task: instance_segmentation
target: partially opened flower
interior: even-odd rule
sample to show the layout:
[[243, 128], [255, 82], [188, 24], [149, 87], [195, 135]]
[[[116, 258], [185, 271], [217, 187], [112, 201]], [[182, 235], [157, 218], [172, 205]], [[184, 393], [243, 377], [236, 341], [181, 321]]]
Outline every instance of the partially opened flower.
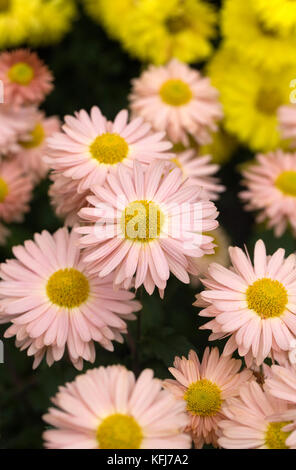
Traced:
[[189, 184], [195, 184], [202, 188], [202, 195], [205, 199], [216, 200], [219, 198], [219, 194], [226, 188], [223, 185], [219, 184], [219, 180], [214, 176], [219, 169], [219, 165], [211, 163], [212, 156], [207, 155], [199, 157], [193, 149], [191, 149], [178, 153], [171, 161], [173, 165], [179, 167], [182, 171], [184, 179], [189, 178]]
[[73, 226], [82, 220], [78, 217], [78, 213], [83, 207], [87, 207], [88, 205], [86, 197], [91, 194], [90, 189], [83, 192], [78, 192], [77, 185], [78, 187], [77, 181], [71, 179], [53, 171], [50, 175], [50, 179], [52, 183], [49, 190], [50, 201], [55, 211], [56, 215], [64, 220], [65, 225]]
[[[259, 384], [252, 380], [241, 388], [239, 398], [232, 398], [227, 404], [224, 411], [227, 418], [219, 423], [222, 435], [219, 437], [218, 442], [221, 447], [231, 449], [287, 449], [291, 447], [288, 443], [290, 432], [285, 431], [286, 422], [284, 417], [288, 407], [287, 402], [275, 398], [261, 388]], [[282, 415], [282, 421], [275, 421], [275, 415]]]
[[36, 117], [36, 121], [33, 128], [27, 135], [25, 140], [20, 140], [19, 144], [21, 148], [14, 158], [18, 161], [23, 168], [26, 174], [31, 177], [32, 181], [36, 183], [46, 176], [48, 171], [48, 167], [43, 158], [47, 152], [47, 138], [59, 130], [60, 125], [58, 117], [52, 117], [46, 118], [43, 113], [39, 113]]
[[162, 389], [160, 380], [153, 378], [153, 370], [145, 369], [136, 380], [134, 373], [121, 366], [114, 365], [90, 370], [86, 374], [80, 375], [72, 382], [60, 387], [58, 392], [52, 400], [55, 407], [49, 408], [48, 413], [42, 418], [54, 428], [44, 432], [45, 447], [52, 449], [155, 449], [185, 449], [191, 447], [191, 438], [182, 431], [188, 422], [185, 412], [183, 403], [177, 402], [171, 394]]
[[1, 265], [0, 298], [1, 316], [11, 320], [12, 324], [5, 333], [5, 337], [16, 336], [17, 346], [23, 349], [28, 348], [28, 356], [35, 355], [34, 368], [38, 366], [45, 354], [48, 365], [61, 359], [66, 349], [75, 368], [82, 369], [83, 360], [95, 362], [95, 351], [94, 342], [98, 342], [106, 349], [113, 350], [112, 340], [123, 342], [122, 334], [127, 332], [126, 320], [135, 318], [132, 312], [138, 311], [142, 306], [134, 299], [134, 293], [123, 290], [114, 291], [112, 275], [102, 279], [92, 275], [82, 261], [76, 233], [70, 232], [65, 228], [61, 228], [52, 236], [46, 231], [34, 235], [34, 241], [29, 240], [22, 246], [14, 246], [13, 251], [16, 258]]
[[1, 130], [0, 135], [0, 155], [6, 155], [9, 153], [13, 154], [19, 151], [21, 148], [19, 141], [28, 139], [28, 134], [33, 127], [37, 115], [35, 108], [27, 107], [16, 109], [13, 107], [0, 104], [0, 126]]
[[252, 375], [251, 371], [247, 370], [240, 372], [241, 366], [241, 361], [227, 357], [219, 356], [218, 348], [206, 349], [203, 356], [202, 362], [200, 362], [196, 353], [192, 350], [189, 352], [188, 359], [184, 357], [180, 358], [176, 357], [174, 363], [174, 367], [168, 368], [176, 380], [169, 379], [164, 382], [164, 386], [174, 394], [178, 400], [186, 403], [186, 407], [190, 420], [186, 430], [191, 433], [197, 448], [201, 448], [205, 443], [217, 446], [217, 435], [218, 423], [224, 416], [224, 409], [227, 404], [228, 398], [239, 395], [239, 390], [243, 383], [250, 379]]
[[32, 197], [32, 193], [33, 187], [30, 178], [24, 174], [22, 169], [18, 162], [14, 161], [4, 160], [0, 164], [0, 220], [1, 220], [7, 223], [14, 222], [21, 222], [25, 213], [29, 212], [29, 203]]
[[295, 147], [296, 141], [296, 105], [289, 105], [287, 106], [283, 106], [279, 108], [278, 113], [279, 124], [281, 133], [283, 139], [292, 139], [292, 146]]
[[230, 355], [237, 349], [240, 356], [244, 356], [248, 366], [252, 364], [254, 359], [256, 365], [260, 365], [274, 351], [288, 351], [292, 340], [296, 333], [296, 306], [294, 301], [296, 293], [296, 259], [294, 254], [285, 259], [285, 251], [280, 248], [271, 256], [267, 257], [264, 242], [260, 239], [255, 245], [253, 266], [248, 254], [245, 254], [239, 247], [229, 247], [229, 253], [232, 264], [231, 268], [227, 269], [216, 263], [210, 264], [206, 278], [201, 280], [207, 289], [197, 296], [196, 306], [205, 307], [200, 313], [201, 316], [212, 317], [211, 321], [200, 328], [213, 330], [209, 340], [230, 337], [224, 349], [223, 355]]
[[280, 150], [264, 155], [258, 155], [255, 164], [249, 165], [243, 173], [244, 178], [243, 183], [247, 190], [240, 192], [241, 199], [246, 203], [246, 210], [259, 211], [257, 218], [258, 223], [267, 220], [267, 227], [273, 228], [276, 236], [281, 236], [289, 225], [292, 229], [294, 234], [296, 234], [296, 222], [295, 218], [296, 204], [296, 154], [285, 153]]
[[166, 162], [154, 162], [147, 168], [135, 161], [133, 172], [123, 166], [119, 166], [117, 174], [109, 174], [104, 187], [97, 185], [92, 188], [94, 195], [86, 198], [91, 207], [81, 209], [79, 216], [87, 222], [86, 226], [78, 227], [77, 231], [83, 235], [80, 240], [81, 246], [86, 248], [84, 262], [92, 264], [92, 272], [97, 272], [101, 278], [115, 271], [114, 281], [116, 285], [130, 286], [135, 275], [135, 289], [143, 284], [148, 293], [152, 294], [156, 285], [163, 294], [171, 271], [182, 282], [189, 283], [189, 273], [197, 274], [196, 268], [193, 268], [191, 258], [202, 256], [213, 252], [212, 238], [202, 233], [216, 228], [218, 224], [216, 206], [211, 202], [200, 199], [198, 186], [190, 186], [183, 182], [180, 168], [165, 172]]
[[173, 154], [164, 152], [171, 148], [171, 143], [162, 140], [164, 133], [151, 133], [149, 124], [143, 122], [142, 118], [137, 118], [128, 123], [128, 112], [124, 109], [117, 115], [113, 123], [107, 122], [98, 107], [93, 107], [89, 116], [83, 109], [73, 117], [66, 115], [62, 133], [58, 133], [48, 140], [50, 150], [46, 162], [55, 170], [78, 181], [78, 191], [84, 191], [95, 184], [99, 186], [105, 182], [106, 176], [121, 164], [131, 167], [133, 160], [137, 159], [144, 163], [148, 163], [154, 159], [167, 159], [173, 157]]
[[188, 133], [200, 144], [208, 143], [211, 139], [209, 133], [217, 129], [216, 122], [222, 118], [222, 110], [218, 98], [218, 91], [212, 87], [208, 78], [204, 77], [196, 70], [174, 59], [164, 66], [156, 67], [151, 65], [139, 78], [133, 80], [132, 92], [130, 96], [131, 108], [134, 114], [141, 116], [147, 121], [151, 123], [154, 129], [160, 131], [165, 131], [170, 139], [175, 143], [179, 142], [188, 143]]
[[21, 49], [10, 52], [2, 52], [0, 55], [0, 79], [3, 82], [5, 103], [12, 106], [20, 106], [40, 103], [53, 88], [52, 82], [54, 78], [45, 64], [38, 58], [37, 54], [25, 49]]

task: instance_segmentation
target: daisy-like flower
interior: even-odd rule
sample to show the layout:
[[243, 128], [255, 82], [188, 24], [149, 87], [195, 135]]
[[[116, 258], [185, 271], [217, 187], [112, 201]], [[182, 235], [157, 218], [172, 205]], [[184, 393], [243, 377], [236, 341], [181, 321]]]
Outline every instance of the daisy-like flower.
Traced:
[[239, 140], [255, 151], [268, 151], [277, 149], [283, 145], [279, 127], [278, 112], [279, 108], [290, 103], [290, 95], [291, 91], [290, 84], [295, 77], [296, 70], [294, 66], [269, 74], [266, 81], [266, 73], [260, 68], [252, 67], [248, 61], [243, 61], [240, 56], [228, 48], [222, 48], [215, 56], [208, 68], [208, 72], [212, 83], [220, 91], [220, 98], [225, 116], [224, 125], [227, 131], [234, 134]]
[[91, 193], [90, 189], [83, 192], [77, 192], [77, 182], [58, 173], [52, 172], [50, 176], [52, 183], [49, 190], [50, 201], [57, 216], [65, 220], [64, 221], [65, 225], [69, 226], [73, 226], [81, 221], [77, 213], [84, 207], [88, 206], [87, 198]]
[[34, 183], [37, 183], [47, 175], [48, 167], [43, 159], [47, 152], [47, 139], [60, 129], [60, 124], [58, 117], [52, 117], [46, 118], [43, 113], [38, 113], [34, 126], [27, 136], [25, 140], [20, 140], [19, 143], [21, 149], [14, 157], [24, 169], [25, 173], [29, 175]]
[[171, 148], [171, 142], [163, 141], [164, 133], [151, 133], [149, 124], [144, 122], [140, 117], [128, 123], [128, 112], [124, 109], [117, 115], [113, 123], [107, 122], [98, 107], [93, 107], [89, 116], [83, 109], [74, 116], [65, 116], [65, 123], [62, 128], [64, 133], [58, 133], [48, 139], [49, 153], [46, 161], [52, 168], [65, 176], [78, 181], [78, 191], [85, 191], [95, 184], [99, 186], [104, 184], [107, 174], [113, 171], [120, 164], [131, 167], [133, 160], [137, 159], [144, 163], [148, 163], [154, 159], [168, 159], [173, 157], [174, 155], [165, 151]]
[[32, 193], [33, 187], [30, 178], [24, 174], [22, 169], [16, 161], [3, 160], [0, 164], [0, 220], [1, 220], [7, 223], [14, 222], [21, 222], [25, 213], [29, 212], [29, 203], [32, 197]]
[[190, 422], [185, 431], [192, 433], [196, 448], [202, 448], [205, 443], [217, 446], [217, 430], [219, 421], [224, 418], [224, 408], [229, 398], [238, 395], [240, 387], [251, 378], [252, 373], [248, 369], [240, 372], [241, 364], [240, 360], [219, 356], [218, 348], [210, 349], [206, 347], [201, 364], [196, 353], [192, 350], [189, 352], [188, 359], [184, 357], [180, 358], [176, 357], [174, 363], [174, 367], [168, 368], [176, 380], [167, 379], [164, 383], [164, 387], [172, 392], [179, 401], [185, 402], [187, 411], [190, 418]]
[[190, 282], [188, 273], [197, 274], [196, 268], [193, 268], [191, 257], [199, 257], [213, 252], [212, 238], [202, 234], [218, 227], [216, 207], [212, 202], [200, 199], [198, 187], [188, 185], [182, 181], [182, 173], [179, 167], [165, 173], [166, 163], [155, 161], [147, 169], [136, 161], [132, 171], [124, 166], [120, 166], [116, 175], [109, 174], [104, 187], [96, 185], [92, 188], [94, 195], [86, 198], [91, 207], [80, 210], [79, 216], [87, 222], [86, 226], [76, 228], [83, 235], [80, 240], [81, 246], [86, 248], [84, 262], [92, 264], [92, 271], [97, 272], [103, 277], [115, 271], [114, 282], [127, 288], [135, 275], [135, 289], [143, 284], [148, 293], [152, 294], [156, 285], [160, 290], [162, 295], [171, 272], [184, 283]]
[[0, 298], [1, 315], [11, 319], [12, 324], [5, 333], [5, 337], [16, 336], [17, 346], [23, 349], [28, 348], [28, 356], [35, 355], [33, 368], [37, 367], [45, 354], [48, 365], [61, 359], [66, 349], [75, 368], [82, 369], [83, 359], [94, 362], [95, 358], [94, 340], [109, 350], [113, 350], [112, 340], [123, 342], [122, 334], [127, 332], [125, 320], [136, 318], [131, 313], [140, 310], [141, 306], [134, 298], [134, 293], [123, 290], [114, 291], [112, 275], [102, 279], [90, 274], [88, 268], [83, 264], [76, 233], [70, 232], [65, 228], [61, 228], [52, 236], [46, 231], [34, 235], [34, 241], [26, 241], [24, 246], [14, 246], [13, 251], [16, 258], [1, 265]]
[[145, 369], [136, 380], [133, 372], [127, 370], [124, 366], [116, 365], [90, 370], [79, 376], [72, 382], [60, 387], [58, 393], [52, 400], [54, 405], [43, 418], [45, 422], [56, 428], [44, 431], [45, 448], [58, 449], [77, 448], [102, 449], [186, 449], [191, 447], [191, 438], [182, 431], [188, 422], [183, 403], [177, 402], [172, 395], [162, 388], [160, 380], [153, 378], [153, 370]]
[[165, 66], [156, 67], [152, 65], [138, 78], [133, 80], [133, 88], [130, 97], [130, 106], [134, 114], [141, 116], [147, 121], [151, 123], [154, 129], [158, 131], [165, 131], [170, 139], [175, 143], [181, 142], [187, 146], [189, 142], [188, 133], [201, 145], [210, 141], [210, 132], [217, 130], [216, 121], [222, 118], [222, 111], [218, 99], [218, 91], [212, 87], [208, 78], [202, 77], [200, 73], [175, 59], [173, 59]]
[[188, 178], [189, 184], [195, 184], [202, 188], [202, 197], [206, 199], [215, 200], [219, 199], [219, 194], [225, 190], [224, 186], [220, 184], [218, 178], [213, 176], [219, 169], [219, 165], [211, 163], [212, 157], [209, 155], [199, 157], [193, 149], [191, 149], [178, 153], [171, 161], [174, 167], [179, 167], [182, 171], [184, 180]]
[[295, 147], [296, 145], [296, 105], [290, 105], [288, 106], [282, 106], [278, 111], [278, 117], [281, 134], [283, 139], [292, 139], [292, 146]]
[[290, 34], [283, 36], [277, 29], [267, 26], [261, 19], [255, 10], [254, 4], [254, 0], [225, 0], [223, 5], [222, 14], [222, 32], [225, 38], [224, 44], [234, 48], [243, 61], [256, 67], [263, 67], [264, 70], [276, 72], [284, 67], [294, 63], [294, 53], [296, 45], [296, 39], [295, 34]]
[[212, 231], [209, 235], [213, 237], [214, 249], [214, 253], [209, 255], [205, 255], [201, 258], [194, 258], [192, 263], [196, 263], [196, 266], [199, 272], [198, 277], [193, 277], [191, 281], [191, 286], [196, 287], [200, 282], [199, 277], [207, 272], [209, 265], [213, 262], [217, 263], [225, 267], [228, 267], [230, 263], [228, 248], [230, 245], [230, 239], [224, 229], [220, 225], [216, 230]]
[[145, 62], [157, 64], [164, 64], [175, 57], [182, 61], [191, 63], [203, 60], [209, 56], [213, 48], [210, 41], [216, 34], [216, 27], [217, 16], [215, 8], [207, 2], [200, 0], [168, 0], [161, 2], [157, 0], [134, 0], [135, 6], [125, 18], [119, 31], [124, 48], [134, 56]]
[[196, 306], [206, 307], [200, 312], [200, 316], [213, 317], [211, 321], [200, 328], [213, 330], [209, 340], [230, 337], [224, 349], [224, 355], [230, 355], [237, 349], [240, 356], [244, 356], [248, 366], [254, 362], [258, 366], [274, 351], [288, 351], [292, 340], [296, 333], [296, 307], [295, 303], [296, 287], [296, 258], [294, 254], [284, 259], [285, 251], [280, 248], [271, 256], [267, 258], [265, 246], [261, 239], [255, 245], [253, 266], [249, 257], [239, 247], [230, 247], [229, 252], [232, 266], [229, 270], [213, 262], [209, 267], [206, 278], [201, 280], [207, 289], [197, 296]]
[[296, 222], [295, 218], [296, 202], [296, 154], [283, 153], [279, 150], [265, 155], [258, 155], [256, 158], [256, 163], [248, 166], [246, 170], [242, 172], [244, 178], [243, 183], [247, 190], [240, 192], [241, 199], [246, 203], [246, 210], [259, 211], [257, 221], [260, 223], [267, 219], [267, 224], [269, 228], [273, 228], [276, 236], [279, 237], [286, 231], [288, 224], [292, 229], [294, 234], [296, 234]]
[[21, 148], [18, 141], [26, 140], [31, 129], [33, 128], [36, 117], [36, 110], [33, 108], [28, 108], [26, 107], [18, 109], [13, 108], [13, 107], [0, 104], [0, 126], [1, 130], [0, 135], [0, 155], [6, 155], [9, 153], [17, 153]]
[[[233, 398], [229, 400], [225, 407], [224, 411], [226, 418], [218, 423], [222, 434], [217, 441], [221, 447], [231, 449], [287, 449], [292, 447], [288, 444], [290, 432], [285, 431], [285, 427], [288, 423], [284, 417], [288, 407], [287, 402], [274, 398], [257, 384], [254, 380], [241, 387], [239, 398]], [[282, 421], [275, 421], [275, 415], [282, 415]]]
[[261, 19], [267, 27], [273, 30], [278, 30], [284, 34], [292, 32], [295, 33], [296, 29], [296, 6], [294, 2], [290, 0], [252, 0], [253, 7], [256, 11]]
[[26, 49], [20, 49], [10, 52], [4, 52], [0, 54], [0, 78], [4, 87], [4, 100], [6, 104], [13, 106], [20, 106], [40, 103], [53, 88], [52, 82], [53, 76], [45, 64], [38, 58], [37, 54]]

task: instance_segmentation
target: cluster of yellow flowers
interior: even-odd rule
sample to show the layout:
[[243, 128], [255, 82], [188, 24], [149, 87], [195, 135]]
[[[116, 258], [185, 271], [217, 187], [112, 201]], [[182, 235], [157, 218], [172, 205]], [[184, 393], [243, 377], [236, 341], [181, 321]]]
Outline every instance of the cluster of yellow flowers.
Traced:
[[76, 13], [76, 4], [75, 0], [0, 0], [0, 48], [14, 47], [23, 44], [28, 44], [34, 46], [51, 44], [60, 40], [69, 30]]
[[266, 151], [273, 150], [279, 147], [287, 148], [288, 142], [282, 140], [279, 129], [278, 112], [281, 107], [290, 103], [291, 88], [296, 75], [295, 51], [296, 41], [296, 3], [289, 0], [224, 0], [221, 16], [221, 25], [223, 40], [218, 50], [208, 65], [207, 69], [213, 84], [219, 89], [225, 115], [225, 129], [234, 134], [254, 151]]

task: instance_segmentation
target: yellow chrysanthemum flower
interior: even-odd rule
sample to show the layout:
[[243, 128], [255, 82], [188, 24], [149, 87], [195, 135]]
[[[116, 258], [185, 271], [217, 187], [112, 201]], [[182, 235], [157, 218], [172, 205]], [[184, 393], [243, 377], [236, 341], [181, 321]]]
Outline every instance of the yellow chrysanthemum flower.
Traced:
[[257, 12], [260, 17], [269, 28], [274, 28], [280, 30], [283, 34], [296, 31], [296, 2], [293, 0], [252, 0], [254, 8]]
[[38, 0], [38, 5], [37, 14], [31, 18], [30, 28], [28, 40], [28, 44], [36, 45], [49, 44], [57, 42], [69, 31], [76, 14], [76, 5], [75, 0]]
[[198, 151], [199, 155], [212, 155], [212, 162], [220, 165], [228, 162], [231, 158], [237, 148], [238, 144], [236, 138], [228, 133], [221, 127], [218, 131], [212, 134], [212, 142], [209, 144], [201, 146]]
[[[266, 75], [261, 69], [252, 67], [247, 62], [240, 60], [239, 56], [227, 49], [222, 48], [216, 55], [208, 66], [208, 72], [213, 85], [220, 90], [220, 99], [223, 106], [225, 117], [224, 125], [226, 130], [235, 135], [244, 143], [248, 145], [253, 151], [268, 151], [286, 145], [281, 140], [277, 112], [279, 107], [289, 103], [291, 90], [290, 84], [296, 75], [296, 66], [284, 69], [278, 72]], [[232, 53], [232, 61], [230, 59]]]
[[110, 36], [118, 39], [126, 17], [131, 11], [141, 0], [83, 0], [84, 5], [87, 13], [96, 21], [102, 24], [107, 31]]
[[222, 12], [222, 31], [225, 38], [226, 45], [236, 49], [239, 55], [245, 60], [255, 66], [261, 66], [270, 71], [276, 71], [280, 68], [295, 63], [296, 35], [283, 35], [277, 30], [266, 26], [254, 9], [252, 0], [225, 0]]
[[34, 16], [36, 9], [36, 0], [26, 0], [26, 4], [24, 8], [24, 0], [0, 0], [0, 48], [4, 48], [8, 47], [17, 46], [24, 42], [27, 36], [29, 26], [32, 16]]
[[215, 35], [216, 12], [213, 6], [201, 0], [168, 0], [164, 1], [154, 0], [140, 0], [137, 5], [126, 17], [121, 29], [121, 34], [124, 47], [134, 56], [142, 60], [156, 64], [162, 64], [174, 57], [184, 62], [190, 63], [207, 58], [213, 49], [210, 40]]

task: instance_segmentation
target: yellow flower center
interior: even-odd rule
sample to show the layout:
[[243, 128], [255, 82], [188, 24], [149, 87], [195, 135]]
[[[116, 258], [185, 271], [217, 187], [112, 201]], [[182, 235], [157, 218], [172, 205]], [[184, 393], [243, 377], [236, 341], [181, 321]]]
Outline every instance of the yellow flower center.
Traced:
[[8, 74], [10, 81], [24, 86], [28, 86], [30, 84], [34, 77], [34, 71], [32, 67], [26, 63], [24, 62], [20, 62], [15, 64], [9, 69]]
[[184, 398], [187, 403], [187, 410], [192, 414], [202, 416], [212, 416], [216, 414], [220, 411], [222, 403], [221, 392], [220, 388], [214, 383], [207, 379], [203, 379], [198, 381], [191, 384], [184, 395]]
[[21, 141], [20, 143], [23, 148], [28, 149], [34, 148], [40, 146], [43, 141], [44, 141], [45, 137], [45, 132], [43, 127], [41, 123], [38, 123], [30, 134], [31, 140], [25, 141]]
[[250, 285], [246, 292], [246, 296], [249, 309], [253, 310], [263, 319], [277, 317], [281, 316], [284, 312], [288, 301], [288, 297], [286, 289], [281, 282], [267, 278], [257, 279], [252, 285]]
[[133, 417], [123, 414], [117, 413], [112, 415], [111, 415], [104, 419], [98, 428], [96, 436], [100, 449], [139, 449], [143, 439], [142, 429]]
[[10, 6], [11, 0], [0, 0], [0, 12], [5, 12], [9, 10]]
[[268, 449], [288, 449], [288, 446], [286, 446], [286, 440], [291, 433], [292, 432], [286, 432], [282, 431], [282, 428], [288, 424], [290, 423], [288, 422], [270, 422], [268, 425], [265, 435], [265, 444]]
[[277, 178], [274, 185], [286, 195], [296, 197], [296, 171], [283, 171]]
[[0, 203], [3, 203], [8, 193], [8, 186], [6, 182], [0, 177]]
[[128, 145], [124, 138], [117, 134], [113, 133], [106, 133], [97, 137], [90, 146], [90, 150], [92, 157], [96, 159], [99, 163], [104, 164], [114, 165], [123, 161], [127, 157], [129, 149]]
[[167, 19], [165, 25], [166, 23], [167, 30], [173, 35], [183, 31], [189, 27], [190, 27], [190, 23], [188, 19], [185, 15], [181, 14], [177, 15], [171, 16]]
[[49, 299], [52, 303], [61, 307], [72, 308], [80, 306], [82, 303], [86, 301], [89, 295], [89, 283], [86, 277], [79, 271], [73, 268], [64, 268], [66, 269], [61, 269], [52, 274], [47, 283], [46, 288], [46, 292]]
[[122, 217], [122, 230], [125, 235], [125, 238], [134, 241], [149, 242], [159, 237], [164, 220], [164, 216], [158, 205], [151, 201], [143, 200], [138, 200], [131, 203], [126, 207]]
[[279, 90], [275, 89], [267, 89], [264, 88], [260, 89], [257, 96], [256, 105], [257, 109], [264, 114], [270, 115], [275, 114], [278, 108], [283, 104], [283, 100]]
[[164, 82], [159, 91], [162, 101], [172, 106], [181, 106], [187, 104], [192, 98], [192, 93], [190, 88], [187, 83], [183, 82], [182, 80], [176, 79], [170, 79]]

